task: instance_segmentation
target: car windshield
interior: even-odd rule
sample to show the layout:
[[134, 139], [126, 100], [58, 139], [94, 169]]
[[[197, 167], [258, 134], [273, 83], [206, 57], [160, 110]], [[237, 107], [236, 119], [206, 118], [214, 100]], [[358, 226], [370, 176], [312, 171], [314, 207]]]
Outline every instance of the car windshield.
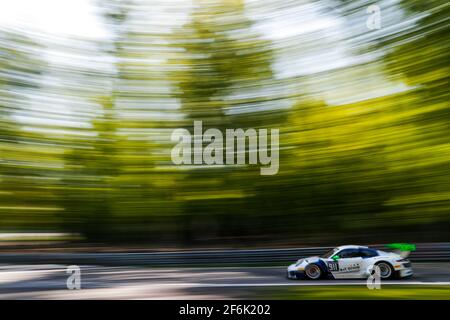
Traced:
[[335, 248], [331, 250], [320, 256], [320, 258], [330, 258], [337, 250], [337, 248]]

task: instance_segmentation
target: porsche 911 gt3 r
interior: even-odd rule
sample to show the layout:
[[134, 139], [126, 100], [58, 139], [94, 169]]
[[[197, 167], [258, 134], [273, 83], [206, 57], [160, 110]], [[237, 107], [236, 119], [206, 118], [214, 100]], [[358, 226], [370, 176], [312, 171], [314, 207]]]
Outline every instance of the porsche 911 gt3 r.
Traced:
[[310, 257], [298, 260], [295, 264], [290, 265], [287, 270], [287, 277], [290, 279], [310, 279], [314, 280], [323, 278], [340, 279], [357, 279], [366, 278], [370, 276], [376, 266], [378, 266], [381, 279], [401, 278], [413, 276], [413, 272], [410, 261], [406, 258], [407, 254], [402, 254], [377, 250], [365, 246], [348, 245], [335, 248], [320, 256]]

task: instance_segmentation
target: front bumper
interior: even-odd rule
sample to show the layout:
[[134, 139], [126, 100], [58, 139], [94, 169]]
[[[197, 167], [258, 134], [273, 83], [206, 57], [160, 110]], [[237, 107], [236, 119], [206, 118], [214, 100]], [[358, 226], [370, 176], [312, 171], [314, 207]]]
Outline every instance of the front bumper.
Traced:
[[303, 279], [305, 278], [305, 274], [304, 271], [296, 270], [288, 270], [286, 275], [288, 279], [295, 279], [293, 280], [299, 279]]

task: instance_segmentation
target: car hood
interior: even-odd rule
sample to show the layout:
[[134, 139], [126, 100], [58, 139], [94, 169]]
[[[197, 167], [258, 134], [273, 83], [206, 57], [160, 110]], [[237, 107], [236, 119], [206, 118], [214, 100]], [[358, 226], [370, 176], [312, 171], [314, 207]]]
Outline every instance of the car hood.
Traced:
[[294, 263], [290, 265], [289, 264], [288, 270], [297, 270], [297, 268], [301, 267], [305, 268], [304, 267], [310, 263], [318, 262], [317, 261], [321, 258], [318, 256], [312, 256], [310, 257], [302, 258], [298, 260]]
[[295, 264], [298, 265], [305, 265], [311, 263], [316, 262], [321, 258], [318, 256], [310, 256], [312, 257], [307, 257], [299, 259]]
[[321, 258], [318, 256], [310, 256], [312, 257], [307, 257], [303, 259], [305, 262], [313, 262], [318, 260]]

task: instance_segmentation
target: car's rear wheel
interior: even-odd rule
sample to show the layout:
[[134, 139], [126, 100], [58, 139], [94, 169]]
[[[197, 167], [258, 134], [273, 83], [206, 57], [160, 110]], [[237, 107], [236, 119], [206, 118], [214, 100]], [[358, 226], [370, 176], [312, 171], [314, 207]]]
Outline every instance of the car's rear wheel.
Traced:
[[315, 280], [320, 279], [322, 275], [322, 271], [318, 265], [314, 264], [308, 264], [305, 269], [305, 273], [308, 279]]
[[394, 271], [392, 267], [389, 263], [385, 262], [380, 262], [375, 265], [378, 266], [380, 270], [380, 278], [383, 279], [389, 279], [393, 277], [394, 273]]

